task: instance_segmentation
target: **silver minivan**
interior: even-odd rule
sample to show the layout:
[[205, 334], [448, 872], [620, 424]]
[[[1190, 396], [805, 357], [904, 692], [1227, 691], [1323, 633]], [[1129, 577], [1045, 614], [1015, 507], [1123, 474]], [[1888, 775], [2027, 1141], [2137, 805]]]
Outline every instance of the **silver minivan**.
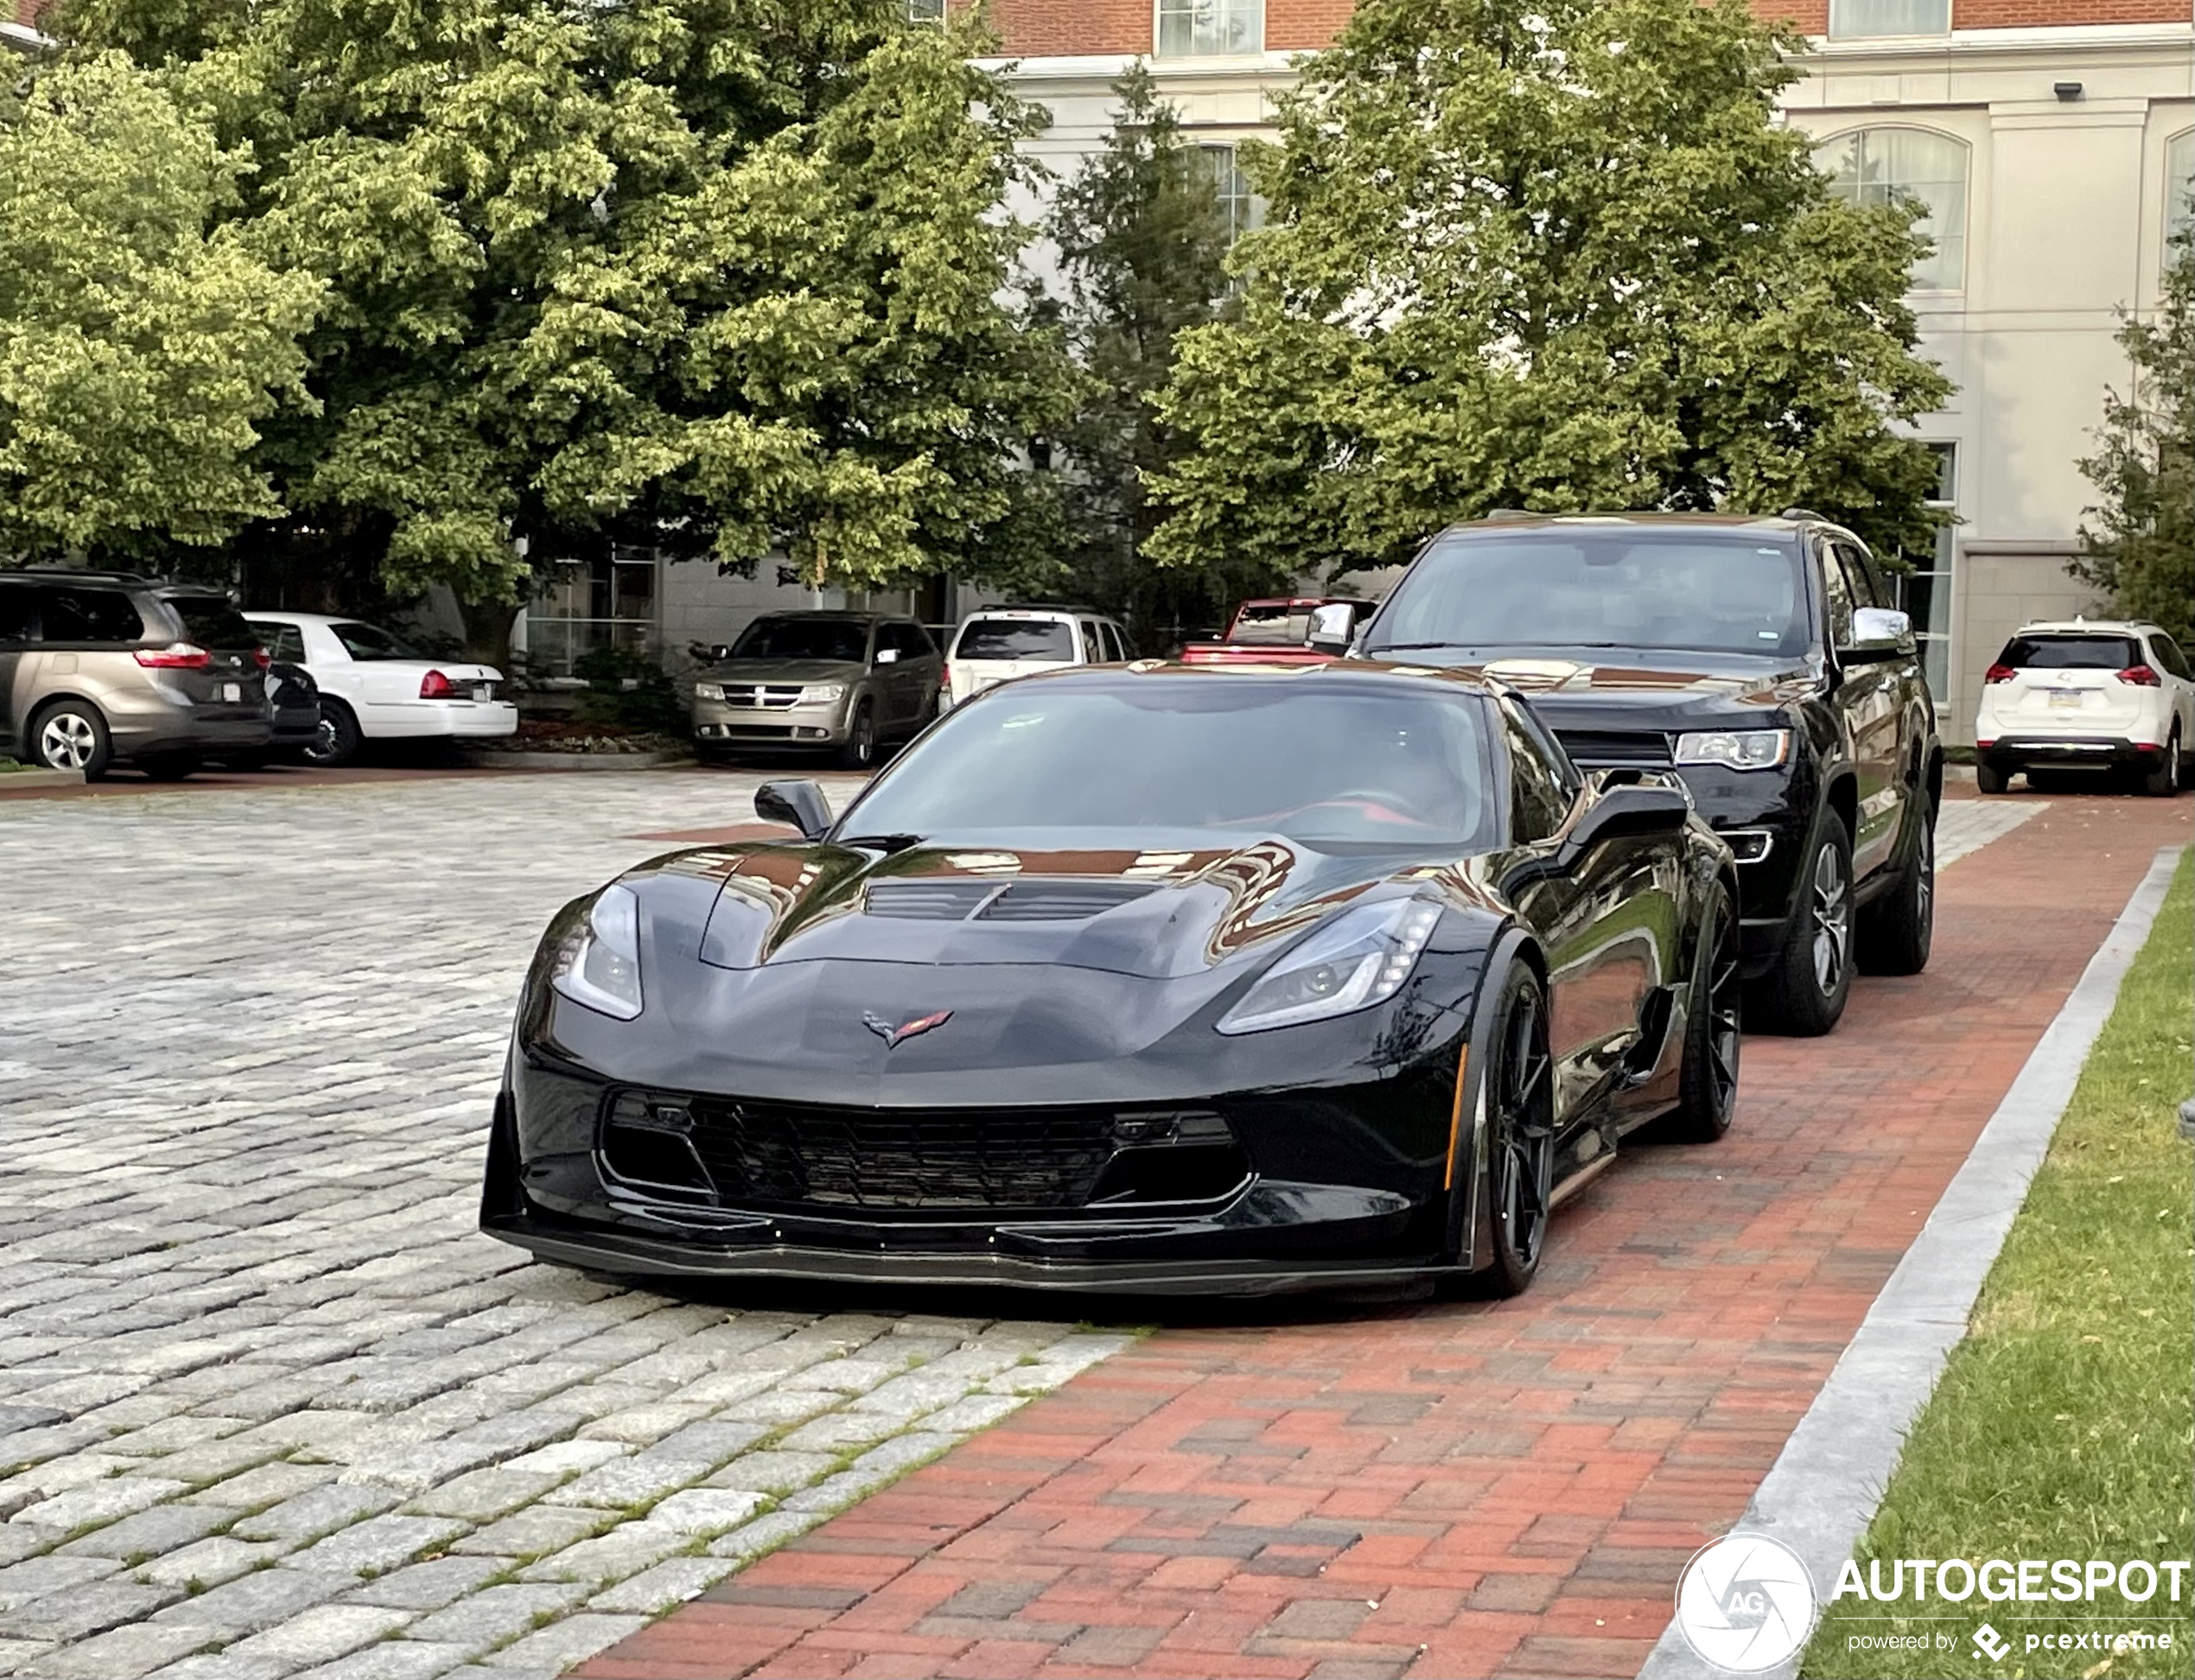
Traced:
[[41, 767], [77, 771], [95, 780], [113, 763], [126, 761], [156, 780], [179, 780], [208, 758], [252, 754], [271, 744], [273, 722], [264, 678], [270, 656], [230, 600], [213, 589], [130, 576], [60, 569], [0, 571], [0, 752]]

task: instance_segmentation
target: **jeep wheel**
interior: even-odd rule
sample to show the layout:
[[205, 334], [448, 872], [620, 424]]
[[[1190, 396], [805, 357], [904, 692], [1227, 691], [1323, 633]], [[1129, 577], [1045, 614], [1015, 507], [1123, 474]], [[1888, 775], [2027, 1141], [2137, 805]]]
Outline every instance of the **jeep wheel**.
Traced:
[[1926, 966], [1931, 948], [1934, 895], [1936, 814], [1925, 792], [1915, 792], [1912, 812], [1919, 825], [1906, 865], [1894, 888], [1861, 912], [1858, 928], [1858, 958], [1861, 971], [1875, 976], [1907, 976], [1920, 973]]
[[1793, 1036], [1818, 1036], [1829, 1032], [1839, 1021], [1848, 1000], [1853, 971], [1853, 882], [1850, 840], [1840, 819], [1828, 814], [1816, 836], [1798, 879], [1797, 901], [1782, 946], [1768, 971], [1760, 977], [1749, 1017]]

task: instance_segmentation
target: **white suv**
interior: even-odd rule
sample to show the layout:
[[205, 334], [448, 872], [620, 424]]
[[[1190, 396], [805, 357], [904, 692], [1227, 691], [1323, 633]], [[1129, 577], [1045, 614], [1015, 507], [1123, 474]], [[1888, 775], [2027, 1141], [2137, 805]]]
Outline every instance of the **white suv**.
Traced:
[[1984, 793], [2002, 792], [2011, 775], [2033, 768], [2134, 767], [2141, 773], [2147, 792], [2166, 797], [2176, 792], [2195, 742], [2195, 675], [2174, 639], [2153, 623], [2079, 619], [2025, 625], [2013, 635], [1988, 671], [1975, 729], [1979, 788]]
[[965, 701], [980, 691], [1014, 678], [1070, 665], [1118, 663], [1138, 657], [1123, 628], [1115, 620], [1091, 611], [1069, 608], [1016, 608], [980, 609], [963, 621], [952, 640], [940, 681], [939, 710]]

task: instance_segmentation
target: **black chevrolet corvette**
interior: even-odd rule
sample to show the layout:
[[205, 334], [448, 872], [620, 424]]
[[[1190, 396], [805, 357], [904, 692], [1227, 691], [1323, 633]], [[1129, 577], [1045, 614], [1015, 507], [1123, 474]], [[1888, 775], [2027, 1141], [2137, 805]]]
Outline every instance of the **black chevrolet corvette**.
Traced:
[[949, 713], [833, 821], [811, 783], [770, 784], [755, 804], [805, 836], [677, 851], [634, 869], [557, 916], [527, 976], [488, 1153], [482, 1227], [547, 1259], [630, 1274], [1023, 1284], [1085, 1291], [1261, 1293], [1469, 1275], [1496, 1294], [1524, 1289], [1539, 1264], [1551, 1212], [1640, 1127], [1704, 1142], [1729, 1125], [1738, 1063], [1734, 865], [1672, 776], [1621, 769], [1581, 777], [1524, 701], [1498, 684], [1418, 668], [1355, 663], [1294, 671], [1091, 668], [1005, 684]]

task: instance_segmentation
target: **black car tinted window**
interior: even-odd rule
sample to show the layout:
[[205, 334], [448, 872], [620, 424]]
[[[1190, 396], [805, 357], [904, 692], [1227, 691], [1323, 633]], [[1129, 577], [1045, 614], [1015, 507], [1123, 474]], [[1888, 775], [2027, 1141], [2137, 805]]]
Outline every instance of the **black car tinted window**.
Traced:
[[1750, 534], [1581, 525], [1503, 534], [1460, 533], [1435, 541], [1399, 583], [1372, 625], [1364, 652], [1377, 659], [1384, 650], [1447, 645], [1483, 648], [1578, 646], [1799, 654], [1810, 645], [1809, 615], [1792, 544]]
[[419, 659], [424, 657], [398, 637], [377, 627], [354, 622], [338, 622], [328, 627], [353, 660], [361, 662]]
[[763, 617], [750, 623], [732, 645], [731, 659], [804, 659], [862, 663], [868, 658], [869, 625], [864, 620], [793, 617]]
[[1524, 727], [1511, 708], [1505, 706], [1511, 787], [1511, 839], [1517, 843], [1528, 843], [1548, 838], [1560, 828], [1570, 805], [1542, 746]]
[[1051, 660], [1067, 664], [1073, 659], [1073, 642], [1069, 626], [1058, 620], [991, 618], [971, 619], [961, 628], [953, 657], [965, 660]]
[[262, 640], [230, 601], [220, 596], [169, 596], [166, 604], [181, 619], [187, 640], [200, 646], [227, 651], [258, 646]]
[[1878, 594], [1872, 572], [1862, 555], [1855, 547], [1841, 541], [1829, 545], [1843, 568], [1847, 587], [1855, 607], [1887, 606], [1888, 599]]
[[29, 640], [35, 620], [35, 593], [30, 587], [0, 581], [0, 642], [20, 642]]
[[1999, 663], [2020, 670], [2122, 670], [2142, 660], [2139, 647], [2132, 639], [2116, 635], [2044, 634], [2012, 638], [2000, 655]]
[[954, 710], [874, 785], [843, 820], [847, 834], [989, 835], [1008, 830], [1227, 830], [1339, 843], [1386, 843], [1468, 850], [1486, 845], [1489, 788], [1486, 710], [1475, 696], [1146, 677], [1128, 686], [1104, 689], [1053, 679], [999, 689]]
[[127, 645], [141, 642], [146, 634], [143, 618], [128, 595], [121, 589], [48, 585], [39, 589], [42, 640], [49, 643]]

